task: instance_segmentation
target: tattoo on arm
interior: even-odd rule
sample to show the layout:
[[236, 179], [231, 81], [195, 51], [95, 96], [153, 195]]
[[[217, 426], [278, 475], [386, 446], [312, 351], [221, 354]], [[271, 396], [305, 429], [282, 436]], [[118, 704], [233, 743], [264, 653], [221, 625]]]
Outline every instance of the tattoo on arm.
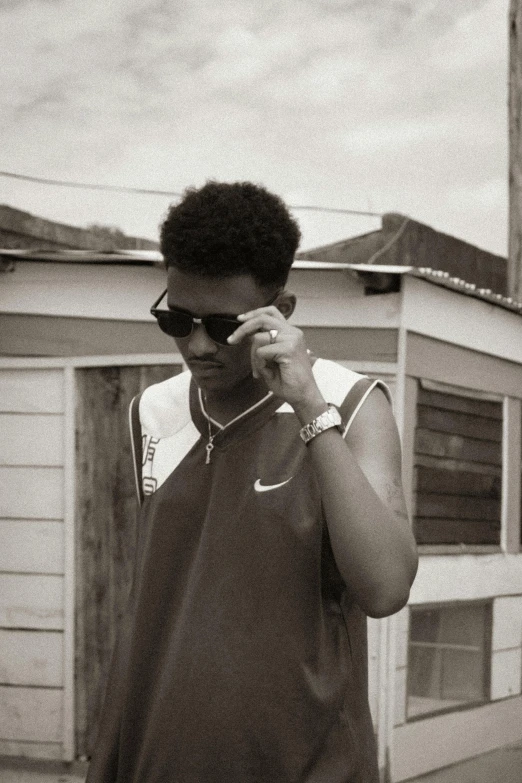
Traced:
[[404, 499], [402, 483], [399, 477], [397, 477], [386, 482], [384, 489], [385, 489], [385, 499], [388, 506], [397, 516], [399, 518], [409, 521], [407, 512], [404, 507]]

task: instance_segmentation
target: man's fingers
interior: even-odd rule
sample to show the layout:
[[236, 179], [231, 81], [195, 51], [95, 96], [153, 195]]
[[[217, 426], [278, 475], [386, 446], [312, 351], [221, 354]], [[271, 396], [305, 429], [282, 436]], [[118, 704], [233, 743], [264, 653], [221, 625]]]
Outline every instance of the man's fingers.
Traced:
[[269, 343], [270, 338], [267, 331], [263, 330], [264, 331], [259, 331], [251, 335], [251, 346], [250, 350], [252, 370], [255, 378], [259, 377], [258, 371], [265, 363], [259, 353], [262, 347], [267, 346]]
[[277, 323], [271, 316], [262, 315], [254, 318], [250, 319], [237, 328], [235, 332], [228, 338], [229, 343], [232, 342], [239, 342], [246, 336], [252, 335], [258, 332], [267, 332], [273, 328], [281, 328], [281, 324]]
[[[287, 323], [279, 311], [274, 308], [270, 308], [275, 312], [268, 312], [267, 310], [259, 311], [254, 310], [251, 312], [259, 314], [250, 316], [246, 314], [238, 317], [238, 321], [248, 317], [248, 320], [244, 321], [228, 339], [229, 345], [235, 345], [245, 338], [257, 332], [268, 332], [272, 329], [276, 329], [280, 332]], [[279, 313], [279, 319], [275, 314]]]
[[262, 372], [270, 364], [277, 364], [281, 366], [286, 365], [290, 365], [292, 360], [291, 352], [293, 346], [289, 343], [277, 343], [260, 346], [259, 344], [255, 345], [253, 344], [251, 350], [251, 362], [254, 377], [259, 377], [259, 372]]
[[284, 318], [278, 308], [272, 305], [267, 307], [262, 308], [258, 308], [254, 310], [243, 313], [237, 316], [238, 320], [242, 321], [256, 317], [266, 314], [270, 315], [274, 317]]
[[275, 343], [252, 349], [255, 357], [265, 364], [271, 362], [284, 363], [290, 363], [291, 359], [290, 353], [292, 348], [291, 344]]

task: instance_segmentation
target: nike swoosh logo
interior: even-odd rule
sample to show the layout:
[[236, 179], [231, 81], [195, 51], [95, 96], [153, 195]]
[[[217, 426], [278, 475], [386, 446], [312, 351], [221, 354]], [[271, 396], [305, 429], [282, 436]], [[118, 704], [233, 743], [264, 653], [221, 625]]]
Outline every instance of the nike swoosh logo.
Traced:
[[293, 479], [291, 476], [290, 478], [280, 483], [272, 485], [262, 485], [260, 479], [256, 480], [254, 485], [254, 489], [258, 492], [264, 492], [273, 490], [283, 486]]

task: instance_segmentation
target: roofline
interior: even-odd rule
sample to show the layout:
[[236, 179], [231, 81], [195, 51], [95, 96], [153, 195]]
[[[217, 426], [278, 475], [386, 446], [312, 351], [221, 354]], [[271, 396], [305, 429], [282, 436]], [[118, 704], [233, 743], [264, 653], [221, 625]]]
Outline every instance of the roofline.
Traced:
[[118, 264], [122, 263], [153, 264], [163, 264], [163, 257], [159, 251], [149, 250], [134, 250], [120, 249], [112, 251], [81, 250], [64, 248], [55, 250], [21, 249], [0, 249], [0, 257], [6, 257], [15, 260], [42, 262], [75, 263], [95, 263]]
[[[136, 263], [156, 265], [164, 265], [164, 260], [160, 251], [128, 250], [119, 250], [104, 252], [68, 249], [50, 250], [24, 249], [0, 249], [0, 257], [7, 257], [17, 260], [39, 262], [77, 263], [104, 263], [108, 264], [131, 263]], [[369, 264], [357, 264], [330, 262], [296, 258], [291, 268], [302, 269], [362, 271], [395, 273], [399, 274], [412, 267]]]
[[[522, 315], [522, 303], [486, 288], [480, 288], [474, 284], [457, 277], [452, 277], [449, 273], [429, 267], [424, 267], [378, 264], [354, 264], [295, 259], [292, 268], [298, 270], [342, 271], [364, 277], [376, 274], [387, 275], [410, 275], [492, 304]], [[106, 253], [91, 251], [74, 250], [40, 251], [28, 249], [0, 249], [0, 257], [6, 257], [13, 260], [58, 262], [63, 263], [136, 264], [164, 266], [163, 255], [158, 251], [122, 250]]]

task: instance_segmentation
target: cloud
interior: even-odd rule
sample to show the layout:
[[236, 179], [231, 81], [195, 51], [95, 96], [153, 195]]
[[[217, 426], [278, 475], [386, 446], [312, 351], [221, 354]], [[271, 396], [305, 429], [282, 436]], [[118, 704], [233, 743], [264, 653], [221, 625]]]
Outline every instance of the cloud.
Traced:
[[[0, 5], [0, 23], [9, 31], [0, 53], [4, 89], [0, 96], [2, 168], [47, 176], [177, 190], [210, 177], [262, 181], [282, 194], [301, 194], [300, 201], [346, 207], [403, 210], [426, 220], [435, 219], [444, 231], [446, 223], [468, 238], [482, 235], [483, 210], [472, 199], [455, 224], [455, 200], [500, 179], [506, 169], [506, 104], [507, 0], [316, 0], [192, 0], [188, 3], [159, 0], [28, 0]], [[73, 202], [81, 223], [103, 219], [92, 210], [112, 210], [106, 221], [154, 235], [157, 223], [150, 218], [157, 204], [140, 200], [97, 197], [66, 199], [57, 191], [50, 208], [65, 214]], [[506, 207], [501, 191], [493, 189], [489, 197], [501, 216]], [[324, 217], [325, 231], [342, 236], [343, 226]], [[318, 244], [316, 223], [309, 244]], [[501, 238], [489, 240], [500, 247]]]

